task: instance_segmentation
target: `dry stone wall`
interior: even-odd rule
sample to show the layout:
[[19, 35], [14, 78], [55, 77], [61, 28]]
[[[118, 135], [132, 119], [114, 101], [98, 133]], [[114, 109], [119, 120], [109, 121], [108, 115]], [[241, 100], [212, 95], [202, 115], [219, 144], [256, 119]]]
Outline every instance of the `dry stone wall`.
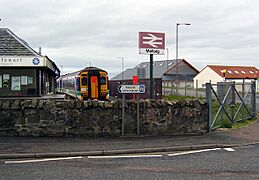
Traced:
[[[122, 104], [120, 101], [105, 102], [101, 101], [92, 101], [66, 100], [57, 100], [53, 99], [45, 100], [41, 99], [21, 100], [5, 99], [7, 100], [0, 100], [0, 136], [87, 136], [121, 136]], [[157, 135], [179, 134], [192, 133], [203, 133], [207, 131], [208, 108], [206, 102], [195, 100], [178, 101], [152, 100], [140, 100], [140, 134]], [[135, 101], [127, 101], [125, 112], [125, 134], [136, 134], [137, 104]]]

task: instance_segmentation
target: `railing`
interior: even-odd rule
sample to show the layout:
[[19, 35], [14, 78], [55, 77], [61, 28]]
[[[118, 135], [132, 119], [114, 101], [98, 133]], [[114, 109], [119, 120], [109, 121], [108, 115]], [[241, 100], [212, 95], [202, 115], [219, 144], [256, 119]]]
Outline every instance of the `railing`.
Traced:
[[210, 132], [214, 129], [222, 127], [227, 127], [232, 125], [233, 123], [244, 120], [254, 118], [256, 117], [256, 87], [255, 82], [247, 83], [223, 82], [221, 82], [216, 84], [206, 83], [206, 97], [208, 104], [209, 108], [208, 127], [208, 131]]

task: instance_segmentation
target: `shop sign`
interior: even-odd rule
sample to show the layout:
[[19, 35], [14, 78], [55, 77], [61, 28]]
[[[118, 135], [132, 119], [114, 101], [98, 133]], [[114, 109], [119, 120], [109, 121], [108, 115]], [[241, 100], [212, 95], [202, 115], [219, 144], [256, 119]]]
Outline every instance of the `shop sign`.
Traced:
[[34, 66], [32, 67], [39, 66], [44, 66], [44, 59], [41, 57], [8, 57], [4, 56], [6, 57], [0, 57], [0, 66], [20, 66], [24, 67], [25, 66], [29, 67]]

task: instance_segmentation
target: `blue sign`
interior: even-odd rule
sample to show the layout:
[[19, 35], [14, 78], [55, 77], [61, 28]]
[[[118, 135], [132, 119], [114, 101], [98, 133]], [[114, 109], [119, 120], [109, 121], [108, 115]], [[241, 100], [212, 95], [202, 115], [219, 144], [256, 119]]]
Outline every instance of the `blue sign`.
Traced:
[[32, 61], [32, 62], [34, 65], [38, 65], [40, 63], [40, 59], [38, 58], [34, 58]]
[[145, 85], [140, 85], [139, 88], [139, 93], [145, 93]]

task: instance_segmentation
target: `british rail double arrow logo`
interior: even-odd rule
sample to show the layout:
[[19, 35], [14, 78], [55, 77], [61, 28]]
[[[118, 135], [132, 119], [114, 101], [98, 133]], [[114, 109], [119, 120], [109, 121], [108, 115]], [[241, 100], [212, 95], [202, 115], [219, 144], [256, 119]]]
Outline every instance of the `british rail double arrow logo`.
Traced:
[[147, 34], [149, 36], [143, 36], [143, 44], [147, 44], [153, 47], [154, 48], [158, 48], [157, 44], [158, 45], [162, 45], [162, 38], [160, 37], [158, 37], [153, 34], [149, 34], [151, 33]]

